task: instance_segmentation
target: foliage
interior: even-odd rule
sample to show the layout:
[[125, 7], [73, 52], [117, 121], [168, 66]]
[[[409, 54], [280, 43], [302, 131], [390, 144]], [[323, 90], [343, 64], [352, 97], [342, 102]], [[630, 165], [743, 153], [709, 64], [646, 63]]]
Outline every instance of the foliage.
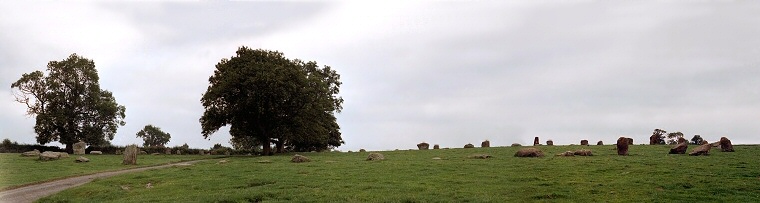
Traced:
[[231, 148], [223, 146], [222, 145], [217, 143], [209, 150], [212, 155], [223, 155], [227, 153], [232, 153], [233, 151]]
[[48, 151], [57, 151], [55, 152], [64, 151], [60, 148], [55, 146], [49, 146], [25, 144], [19, 144], [19, 143], [6, 138], [7, 139], [4, 139], [0, 145], [0, 153], [24, 153], [22, 152], [37, 150], [41, 152]]
[[343, 142], [334, 113], [341, 111], [343, 99], [337, 96], [341, 84], [339, 75], [327, 65], [321, 68], [314, 62], [304, 62], [298, 59], [292, 60], [286, 58], [279, 52], [241, 47], [231, 59], [223, 59], [217, 64], [214, 73], [209, 79], [209, 86], [201, 99], [205, 112], [199, 120], [202, 127], [202, 133], [205, 139], [223, 126], [230, 125], [230, 133], [236, 146], [251, 149], [250, 145], [262, 146], [264, 154], [271, 154], [271, 143], [275, 143], [278, 152], [283, 152], [287, 147], [297, 151], [307, 151], [341, 145]]
[[[268, 157], [227, 157], [228, 163], [219, 164], [217, 160], [208, 160], [189, 167], [178, 167], [147, 171], [100, 180], [44, 198], [42, 202], [290, 202], [306, 201], [313, 202], [600, 202], [694, 202], [759, 202], [760, 172], [751, 169], [760, 168], [760, 162], [756, 158], [760, 151], [760, 146], [736, 145], [736, 152], [729, 153], [715, 152], [708, 156], [666, 155], [671, 146], [653, 145], [630, 145], [630, 156], [619, 156], [608, 146], [534, 146], [549, 155], [583, 148], [593, 150], [596, 156], [574, 157], [517, 158], [512, 156], [520, 147], [499, 147], [464, 149], [396, 151], [381, 152], [388, 159], [378, 162], [364, 161], [369, 153], [298, 153], [313, 159], [308, 163], [294, 164], [289, 161], [293, 154]], [[488, 154], [494, 157], [489, 159], [468, 159], [471, 154]], [[131, 188], [128, 192], [118, 186], [125, 186]], [[149, 181], [154, 188], [144, 188]], [[432, 160], [438, 156], [443, 160]]]
[[677, 144], [679, 138], [683, 138], [684, 136], [684, 134], [680, 132], [672, 132], [667, 134], [667, 143], [670, 145]]
[[691, 140], [691, 144], [697, 145], [701, 145], [701, 143], [702, 143], [704, 139], [699, 135], [694, 135], [692, 139]]
[[72, 144], [81, 140], [91, 145], [103, 144], [113, 139], [118, 127], [124, 125], [125, 107], [117, 104], [111, 92], [101, 89], [99, 83], [99, 77], [93, 61], [72, 53], [66, 60], [49, 62], [47, 66], [48, 75], [46, 76], [40, 71], [23, 74], [21, 78], [12, 84], [10, 88], [18, 88], [14, 93], [17, 102], [27, 105], [27, 115], [36, 116], [36, 123], [34, 129], [37, 135], [37, 143], [44, 144], [57, 141], [67, 146], [67, 151], [71, 152]]
[[16, 144], [19, 144], [16, 142], [11, 142], [11, 140], [7, 138], [5, 138], [4, 140], [3, 138], [2, 144], [0, 146], [8, 146]]
[[[91, 151], [100, 151], [106, 154], [116, 154], [117, 151], [124, 152], [125, 150], [125, 146], [103, 145], [99, 146], [88, 146], [86, 149], [87, 154]], [[141, 151], [145, 151], [149, 154], [156, 153], [165, 154], [167, 147], [163, 146], [150, 146], [146, 147], [142, 147], [138, 149]], [[197, 154], [202, 149], [194, 149], [178, 147], [171, 147], [172, 153], [176, 153], [176, 150], [181, 149], [183, 154]]]
[[180, 149], [188, 150], [189, 149], [189, 145], [186, 143], [184, 143], [181, 147], [180, 145]]
[[[167, 147], [161, 146], [146, 146], [148, 147], [143, 147], [139, 148], [140, 151], [144, 151], [148, 153], [149, 154], [157, 153], [161, 154], [165, 154]], [[121, 151], [125, 151], [125, 147], [123, 147], [122, 146]], [[174, 150], [171, 151], [174, 152]]]
[[186, 142], [184, 145], [172, 147], [173, 154], [174, 152], [175, 154], [177, 150], [181, 150], [181, 152], [183, 155], [188, 154], [200, 154], [201, 149], [194, 148], [190, 148], [188, 144]]
[[260, 142], [252, 137], [248, 136], [240, 136], [236, 137], [232, 137], [229, 142], [235, 150], [244, 150], [257, 151], [261, 151], [261, 146], [262, 146]]
[[163, 131], [158, 127], [151, 125], [146, 125], [143, 129], [136, 133], [137, 138], [142, 138], [144, 141], [143, 147], [162, 147], [170, 141], [171, 135]]
[[[655, 129], [653, 132], [652, 136], [650, 136], [650, 144], [665, 144], [665, 134], [668, 133], [664, 130], [660, 129]], [[654, 139], [654, 143], [652, 143], [653, 137]]]

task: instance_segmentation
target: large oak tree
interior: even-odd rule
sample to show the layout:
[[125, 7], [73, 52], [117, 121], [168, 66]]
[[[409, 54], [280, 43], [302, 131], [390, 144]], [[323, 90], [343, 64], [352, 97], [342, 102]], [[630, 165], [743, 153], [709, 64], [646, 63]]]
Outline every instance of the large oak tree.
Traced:
[[119, 126], [125, 125], [124, 119], [125, 115], [125, 107], [117, 103], [111, 92], [100, 88], [98, 73], [92, 60], [73, 54], [61, 61], [50, 61], [47, 66], [47, 75], [40, 71], [23, 74], [21, 78], [10, 86], [17, 89], [14, 93], [17, 101], [27, 105], [27, 115], [36, 116], [36, 123], [34, 129], [37, 135], [37, 142], [42, 145], [55, 141], [65, 144], [67, 152], [72, 152], [72, 145], [80, 140], [92, 145], [105, 144], [112, 140]]
[[223, 126], [230, 125], [230, 132], [234, 140], [244, 140], [263, 147], [263, 154], [271, 154], [271, 144], [275, 144], [278, 152], [282, 152], [286, 147], [298, 151], [323, 150], [343, 143], [334, 112], [341, 112], [343, 99], [338, 94], [341, 83], [339, 74], [329, 66], [319, 67], [316, 62], [306, 62], [296, 59], [292, 60], [284, 57], [281, 52], [242, 47], [237, 50], [236, 55], [228, 59], [223, 59], [217, 64], [214, 73], [209, 79], [210, 86], [200, 99], [206, 111], [200, 119], [203, 137], [207, 138]]

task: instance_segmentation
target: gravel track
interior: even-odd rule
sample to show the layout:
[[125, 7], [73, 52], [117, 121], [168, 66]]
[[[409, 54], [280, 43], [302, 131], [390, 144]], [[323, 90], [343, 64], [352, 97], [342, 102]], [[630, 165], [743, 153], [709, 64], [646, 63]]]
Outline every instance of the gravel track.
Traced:
[[103, 172], [87, 175], [68, 178], [47, 182], [25, 186], [0, 192], [0, 203], [30, 203], [42, 198], [59, 192], [71, 188], [85, 184], [97, 178], [105, 178], [122, 174], [143, 171], [153, 169], [157, 169], [180, 165], [189, 165], [203, 160], [194, 160], [190, 161], [180, 162], [162, 165], [113, 171]]

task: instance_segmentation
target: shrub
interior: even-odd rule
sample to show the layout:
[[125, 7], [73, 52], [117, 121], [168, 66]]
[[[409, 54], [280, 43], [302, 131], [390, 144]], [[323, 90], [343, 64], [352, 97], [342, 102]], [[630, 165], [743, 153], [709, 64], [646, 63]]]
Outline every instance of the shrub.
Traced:
[[41, 152], [48, 151], [53, 151], [58, 152], [65, 151], [59, 147], [53, 146], [49, 146], [25, 144], [20, 144], [14, 141], [12, 141], [6, 138], [0, 144], [0, 153], [22, 153], [28, 151], [32, 151], [36, 149]]

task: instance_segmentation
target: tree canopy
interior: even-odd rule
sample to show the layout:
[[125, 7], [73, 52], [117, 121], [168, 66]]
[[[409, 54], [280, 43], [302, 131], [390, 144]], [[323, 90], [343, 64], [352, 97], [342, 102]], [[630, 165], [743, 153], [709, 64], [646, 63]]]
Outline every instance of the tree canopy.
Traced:
[[340, 75], [329, 66], [319, 67], [316, 62], [306, 62], [296, 59], [285, 58], [281, 52], [240, 47], [234, 56], [228, 59], [223, 59], [217, 64], [214, 73], [209, 79], [209, 86], [201, 99], [205, 111], [200, 120], [202, 127], [202, 135], [207, 138], [223, 126], [230, 125], [230, 132], [235, 142], [242, 142], [246, 145], [262, 146], [264, 154], [271, 154], [271, 143], [275, 144], [278, 152], [284, 151], [286, 147], [291, 150], [300, 151], [324, 150], [330, 147], [340, 146], [343, 142], [334, 113], [342, 111], [343, 98], [339, 97]]
[[37, 135], [37, 141], [40, 145], [56, 141], [66, 145], [67, 151], [72, 152], [72, 144], [81, 141], [91, 145], [105, 144], [112, 140], [119, 126], [125, 125], [125, 107], [117, 103], [111, 92], [101, 89], [99, 83], [99, 77], [93, 61], [72, 53], [68, 58], [61, 61], [50, 61], [47, 65], [48, 76], [39, 71], [23, 74], [21, 78], [10, 86], [17, 89], [14, 93], [17, 102], [27, 105], [27, 115], [36, 116], [36, 123], [34, 129]]
[[694, 135], [691, 140], [691, 144], [697, 145], [701, 145], [704, 139], [699, 135]]
[[678, 144], [678, 142], [679, 138], [683, 138], [684, 136], [684, 134], [680, 132], [672, 132], [667, 134], [667, 139], [668, 137], [667, 143], [672, 145], [673, 144]]
[[143, 129], [136, 133], [136, 138], [142, 138], [144, 141], [143, 147], [154, 147], [163, 146], [167, 144], [170, 140], [171, 136], [170, 134], [163, 131], [158, 127], [151, 125], [146, 125]]

